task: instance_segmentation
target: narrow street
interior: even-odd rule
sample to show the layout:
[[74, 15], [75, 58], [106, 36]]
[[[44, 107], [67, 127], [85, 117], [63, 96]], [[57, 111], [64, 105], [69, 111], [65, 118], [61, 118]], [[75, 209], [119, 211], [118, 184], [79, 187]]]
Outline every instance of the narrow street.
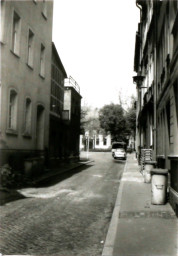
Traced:
[[51, 254], [61, 256], [97, 256], [101, 255], [113, 210], [122, 173], [125, 165], [125, 161], [114, 161], [111, 156], [111, 153], [90, 153], [89, 157], [94, 160], [94, 162], [67, 173], [54, 178], [43, 184], [39, 184], [34, 188], [28, 188], [17, 191], [25, 197], [23, 198], [6, 204], [0, 207], [0, 218], [1, 226], [0, 241], [1, 245], [0, 252], [3, 254], [18, 254], [22, 255], [26, 254], [35, 255], [47, 255]]

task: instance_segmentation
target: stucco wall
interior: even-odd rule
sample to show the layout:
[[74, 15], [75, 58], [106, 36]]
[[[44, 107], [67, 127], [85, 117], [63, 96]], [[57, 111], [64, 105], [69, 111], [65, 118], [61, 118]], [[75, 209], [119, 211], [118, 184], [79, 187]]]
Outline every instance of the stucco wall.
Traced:
[[[2, 65], [1, 70], [2, 79], [1, 84], [2, 88], [1, 99], [1, 139], [5, 142], [7, 147], [11, 149], [36, 149], [36, 125], [37, 105], [40, 104], [45, 107], [44, 136], [44, 148], [48, 143], [49, 112], [50, 94], [51, 59], [52, 24], [52, 11], [53, 1], [47, 1], [47, 19], [42, 14], [43, 7], [42, 2], [26, 1], [4, 1], [3, 5], [4, 17], [3, 23], [4, 27], [1, 48], [1, 61]], [[11, 88], [15, 89], [17, 93], [17, 135], [11, 135], [7, 133], [8, 106], [9, 100], [9, 94]], [[12, 51], [12, 33], [13, 15], [14, 11], [20, 16], [20, 45], [19, 56], [16, 56]], [[28, 139], [23, 136], [24, 129], [25, 107], [26, 96], [30, 98], [32, 102], [32, 118], [31, 125], [32, 123], [31, 135]], [[30, 28], [34, 34], [34, 53], [33, 68], [30, 68], [27, 64], [27, 56], [28, 34]], [[45, 45], [45, 77], [43, 78], [39, 76], [40, 70], [40, 54], [41, 44]]]

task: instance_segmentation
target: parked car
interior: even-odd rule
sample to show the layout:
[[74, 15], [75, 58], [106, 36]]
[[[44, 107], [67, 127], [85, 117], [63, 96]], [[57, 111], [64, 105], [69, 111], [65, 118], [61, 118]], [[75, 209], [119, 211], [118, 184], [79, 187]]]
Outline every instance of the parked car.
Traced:
[[124, 142], [113, 142], [112, 145], [112, 155], [114, 158], [114, 153], [115, 153], [117, 149], [126, 149], [126, 143]]
[[125, 150], [126, 149], [120, 148], [116, 149], [116, 150], [113, 155], [114, 159], [121, 159], [126, 160], [127, 158], [127, 154]]

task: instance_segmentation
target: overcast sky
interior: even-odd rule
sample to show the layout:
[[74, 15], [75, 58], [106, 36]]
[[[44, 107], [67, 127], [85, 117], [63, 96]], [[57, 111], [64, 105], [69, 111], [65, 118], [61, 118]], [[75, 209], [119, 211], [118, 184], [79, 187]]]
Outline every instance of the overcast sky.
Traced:
[[135, 35], [139, 18], [139, 10], [135, 4], [135, 0], [54, 0], [53, 35], [53, 39], [68, 76], [72, 76], [80, 86], [81, 94], [83, 98], [82, 104], [87, 104], [99, 108], [106, 104], [115, 103], [119, 103], [119, 93], [123, 99], [127, 101], [132, 94], [135, 94], [135, 86], [132, 81], [133, 71], [133, 64], [135, 40]]

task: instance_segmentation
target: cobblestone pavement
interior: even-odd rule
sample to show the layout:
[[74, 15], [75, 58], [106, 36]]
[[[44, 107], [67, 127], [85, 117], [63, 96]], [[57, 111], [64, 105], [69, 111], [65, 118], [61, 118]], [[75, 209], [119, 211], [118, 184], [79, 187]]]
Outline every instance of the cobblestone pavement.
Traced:
[[0, 238], [0, 253], [8, 255], [41, 255], [78, 256], [97, 256], [101, 255], [104, 241], [106, 236], [115, 201], [121, 176], [125, 163], [121, 161], [112, 161], [110, 153], [96, 153], [91, 156], [96, 160], [94, 164], [83, 167], [74, 172], [66, 174], [62, 177], [55, 177], [55, 180], [49, 180], [48, 184], [42, 184], [35, 188], [21, 189], [23, 190], [17, 191], [25, 197], [19, 200], [8, 203], [0, 208], [0, 221], [1, 225]]

